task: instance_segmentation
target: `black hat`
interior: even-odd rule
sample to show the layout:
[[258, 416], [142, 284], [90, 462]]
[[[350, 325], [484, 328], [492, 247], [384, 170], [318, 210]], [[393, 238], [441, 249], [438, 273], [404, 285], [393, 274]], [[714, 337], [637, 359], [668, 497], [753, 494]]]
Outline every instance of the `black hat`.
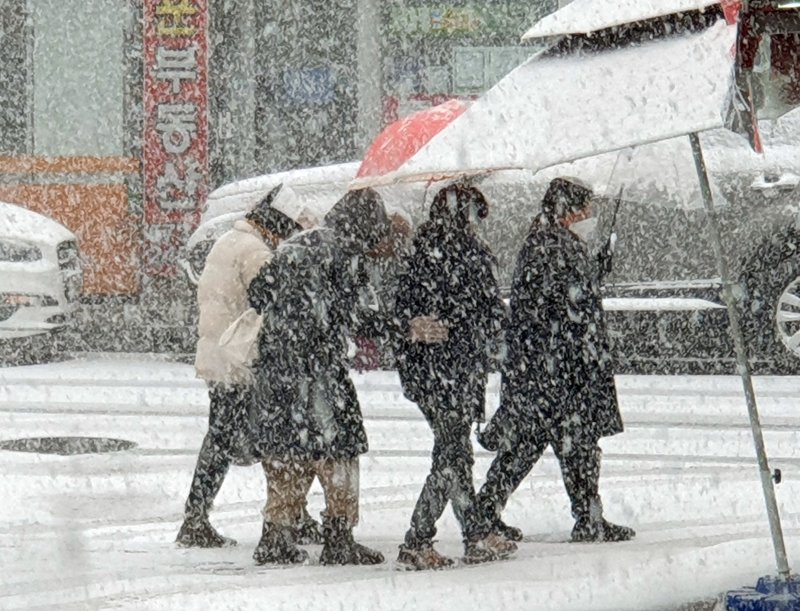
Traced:
[[585, 208], [594, 195], [591, 187], [579, 179], [571, 177], [557, 177], [551, 181], [542, 201], [542, 210], [546, 215], [556, 218], [562, 218], [571, 212], [579, 212]]
[[280, 184], [274, 188], [246, 214], [245, 218], [255, 223], [279, 237], [284, 238], [302, 230], [302, 226], [297, 223], [286, 215], [272, 207], [272, 205], [284, 184]]

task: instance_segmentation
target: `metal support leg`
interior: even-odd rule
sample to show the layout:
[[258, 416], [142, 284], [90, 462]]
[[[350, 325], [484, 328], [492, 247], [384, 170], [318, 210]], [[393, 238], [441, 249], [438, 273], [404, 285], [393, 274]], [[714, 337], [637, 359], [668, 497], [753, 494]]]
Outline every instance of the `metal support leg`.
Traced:
[[790, 573], [771, 471], [768, 463], [744, 339], [740, 323], [737, 305], [733, 292], [732, 284], [722, 248], [721, 237], [714, 207], [710, 185], [698, 135], [692, 132], [689, 136], [708, 221], [709, 232], [723, 286], [723, 297], [727, 308], [729, 320], [729, 331], [734, 343], [738, 371], [742, 381], [756, 452], [778, 571], [782, 578], [789, 579]]

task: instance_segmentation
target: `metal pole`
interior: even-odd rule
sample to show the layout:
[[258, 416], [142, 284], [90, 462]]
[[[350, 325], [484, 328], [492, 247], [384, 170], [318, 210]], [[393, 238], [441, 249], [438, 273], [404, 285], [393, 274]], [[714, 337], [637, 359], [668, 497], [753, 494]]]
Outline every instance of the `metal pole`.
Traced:
[[357, 0], [357, 52], [358, 98], [357, 133], [356, 148], [361, 156], [382, 127], [382, 66], [379, 0]]
[[727, 308], [729, 320], [729, 332], [733, 340], [736, 356], [737, 368], [742, 381], [757, 458], [778, 571], [782, 578], [789, 579], [790, 573], [771, 471], [768, 463], [744, 339], [740, 323], [738, 310], [724, 254], [709, 181], [700, 143], [697, 133], [690, 133], [689, 137], [708, 221], [709, 231], [723, 288], [723, 297]]

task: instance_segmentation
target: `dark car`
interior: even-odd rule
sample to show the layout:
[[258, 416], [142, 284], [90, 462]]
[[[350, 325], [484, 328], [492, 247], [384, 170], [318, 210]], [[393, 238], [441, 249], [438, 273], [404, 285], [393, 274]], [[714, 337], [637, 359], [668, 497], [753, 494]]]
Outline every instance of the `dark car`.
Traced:
[[[721, 296], [722, 283], [708, 232], [706, 212], [698, 201], [691, 206], [678, 206], [662, 193], [655, 193], [649, 198], [632, 201], [623, 197], [616, 218], [615, 232], [617, 236], [613, 270], [604, 283], [604, 303], [621, 370], [663, 371], [666, 363], [704, 366], [705, 370], [731, 371], [734, 359], [733, 346], [728, 336], [727, 311]], [[733, 287], [739, 302], [751, 360], [762, 371], [783, 372], [800, 370], [800, 194], [797, 175], [787, 169], [771, 172], [738, 170], [734, 173], [714, 176], [718, 191], [715, 207]], [[538, 202], [513, 201], [511, 206], [494, 205], [494, 216], [483, 231], [498, 258], [502, 283], [508, 285], [516, 256]], [[609, 237], [614, 200], [597, 197], [594, 209], [600, 220], [594, 241], [595, 247]]]
[[[618, 237], [613, 272], [606, 278], [604, 303], [621, 371], [662, 371], [677, 364], [707, 370], [732, 371], [734, 354], [727, 332], [727, 312], [721, 298], [721, 285], [698, 191], [691, 199], [673, 197], [659, 173], [659, 159], [671, 146], [653, 148], [657, 152], [630, 175], [636, 183], [625, 190], [614, 229]], [[796, 226], [800, 213], [800, 193], [797, 189], [800, 155], [792, 135], [800, 132], [798, 121], [791, 120], [765, 134], [767, 157], [751, 155], [746, 142], [733, 134], [710, 134], [705, 138], [715, 189], [715, 203], [731, 273], [740, 302], [752, 360], [763, 371], [783, 372], [800, 369], [800, 301], [800, 232]], [[480, 227], [497, 258], [501, 285], [509, 286], [514, 263], [550, 177], [559, 173], [572, 173], [589, 180], [599, 192], [613, 192], [603, 180], [617, 165], [615, 156], [603, 155], [536, 174], [522, 171], [502, 171], [475, 181], [490, 203], [490, 216]], [[232, 192], [236, 202], [226, 208], [209, 204], [197, 236], [195, 267], [202, 269], [206, 250], [217, 236], [216, 229], [244, 214], [246, 201], [238, 195], [256, 178], [219, 189], [209, 200], [212, 204]], [[393, 186], [383, 188], [386, 199], [402, 202], [417, 224], [426, 216], [427, 204], [435, 190], [421, 185], [400, 197]], [[614, 201], [597, 197], [595, 210], [601, 219], [594, 245], [607, 239]], [[671, 167], [679, 167], [676, 155], [684, 155], [682, 174], [672, 181], [697, 183], [689, 147], [672, 151]], [[346, 189], [347, 180], [320, 184], [319, 189]], [[333, 167], [347, 177], [356, 172], [357, 163]], [[267, 175], [249, 197], [254, 200], [270, 181]]]

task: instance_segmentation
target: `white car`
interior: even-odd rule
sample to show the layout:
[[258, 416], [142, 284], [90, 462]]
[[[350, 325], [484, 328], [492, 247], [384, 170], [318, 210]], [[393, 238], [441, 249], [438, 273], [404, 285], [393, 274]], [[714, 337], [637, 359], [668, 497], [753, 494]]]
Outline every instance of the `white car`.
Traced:
[[17, 205], [0, 202], [0, 340], [20, 338], [48, 333], [63, 327], [76, 307], [82, 284], [82, 273], [76, 236], [62, 225], [47, 217]]
[[281, 183], [289, 186], [314, 208], [326, 211], [345, 193], [359, 166], [359, 161], [275, 173], [242, 180], [219, 187], [209, 195], [205, 204], [200, 225], [190, 237], [185, 248], [184, 257], [180, 263], [190, 281], [196, 284], [204, 266], [206, 258], [215, 241], [272, 189]]
[[[251, 208], [280, 183], [290, 187], [315, 219], [322, 219], [327, 211], [346, 193], [356, 175], [360, 161], [286, 171], [259, 176], [224, 185], [213, 191], [207, 198], [199, 226], [187, 241], [181, 265], [191, 283], [196, 284], [204, 266], [206, 258], [215, 241]], [[420, 183], [400, 184], [377, 187], [389, 214], [398, 213], [413, 221], [418, 221], [437, 190], [435, 185]], [[532, 179], [533, 174], [525, 170], [497, 171], [484, 178], [480, 184], [489, 199], [500, 201], [511, 199], [534, 201], [541, 195]]]

